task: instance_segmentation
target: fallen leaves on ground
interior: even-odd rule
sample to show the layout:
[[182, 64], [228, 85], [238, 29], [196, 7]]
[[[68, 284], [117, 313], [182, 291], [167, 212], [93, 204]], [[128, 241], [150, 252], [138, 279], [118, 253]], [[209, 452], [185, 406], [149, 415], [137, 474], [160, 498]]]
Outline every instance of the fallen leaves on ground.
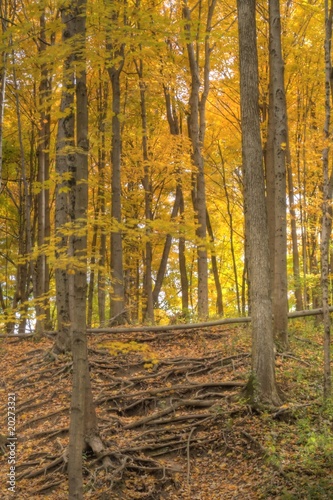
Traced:
[[[313, 411], [316, 417], [320, 361], [311, 346], [295, 339], [295, 352], [279, 356], [277, 366], [278, 380], [288, 398], [282, 408], [256, 414], [239, 396], [250, 371], [250, 328], [220, 328], [163, 334], [89, 335], [89, 352], [92, 383], [101, 437], [112, 462], [112, 470], [105, 470], [89, 452], [84, 456], [85, 498], [103, 499], [200, 500], [333, 498], [332, 463], [322, 460], [324, 453], [328, 454], [327, 443], [320, 444], [306, 427]], [[52, 348], [52, 339], [38, 341], [4, 339], [1, 344], [1, 374], [2, 422], [6, 426], [7, 394], [13, 392], [17, 395], [16, 405], [17, 459], [16, 467], [17, 499], [34, 498], [66, 499], [68, 495], [65, 456], [68, 443], [69, 412], [71, 388], [71, 357], [63, 354], [54, 359], [46, 355]], [[5, 499], [14, 497], [6, 488], [7, 458], [5, 453], [1, 458], [1, 497]], [[318, 453], [318, 469], [312, 454]], [[318, 484], [312, 490], [309, 481]]]

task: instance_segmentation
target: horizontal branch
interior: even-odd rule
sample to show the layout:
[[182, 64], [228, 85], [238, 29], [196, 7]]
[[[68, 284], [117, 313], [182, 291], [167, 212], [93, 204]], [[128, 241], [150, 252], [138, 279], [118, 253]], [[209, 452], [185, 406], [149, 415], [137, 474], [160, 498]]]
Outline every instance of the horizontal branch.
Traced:
[[[92, 334], [117, 333], [154, 332], [161, 332], [179, 330], [199, 329], [224, 325], [233, 324], [251, 323], [251, 317], [239, 317], [237, 318], [226, 318], [212, 321], [197, 323], [180, 324], [170, 325], [147, 326], [147, 325], [135, 327], [122, 327], [100, 328], [91, 328], [87, 329], [87, 333]], [[322, 308], [317, 309], [288, 312], [288, 318], [291, 319], [310, 316], [314, 316], [323, 314]], [[1, 334], [0, 338], [27, 338], [33, 336], [33, 334], [21, 335], [9, 334], [11, 335]], [[49, 331], [44, 333], [47, 334], [53, 335], [57, 332]], [[333, 306], [328, 309], [332, 314], [333, 310]]]
[[[175, 330], [198, 329], [217, 326], [231, 324], [251, 323], [251, 317], [239, 317], [237, 318], [227, 318], [211, 321], [198, 323], [188, 324], [164, 325], [153, 326], [129, 327], [100, 328], [88, 329], [87, 332], [96, 334], [103, 333], [123, 333], [146, 332], [162, 332]], [[319, 315], [323, 313], [322, 308], [310, 310], [295, 311], [288, 313], [288, 318], [292, 319], [302, 317]], [[330, 307], [328, 311], [333, 312], [333, 307]]]

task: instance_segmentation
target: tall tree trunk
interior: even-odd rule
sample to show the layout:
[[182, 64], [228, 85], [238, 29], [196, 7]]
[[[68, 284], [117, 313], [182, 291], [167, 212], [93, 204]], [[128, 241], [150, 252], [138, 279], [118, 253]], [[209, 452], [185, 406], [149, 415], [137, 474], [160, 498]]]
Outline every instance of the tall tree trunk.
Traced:
[[76, 144], [72, 167], [73, 178], [71, 187], [69, 209], [72, 234], [70, 238], [70, 243], [72, 248], [74, 273], [73, 278], [73, 289], [70, 298], [73, 368], [73, 383], [71, 403], [69, 438], [68, 473], [69, 483], [69, 499], [83, 499], [82, 455], [87, 443], [96, 451], [103, 449], [102, 443], [98, 437], [96, 415], [93, 403], [87, 350], [86, 319], [87, 277], [87, 221], [88, 199], [88, 105], [86, 81], [85, 41], [86, 31], [86, 0], [77, 0], [77, 4], [71, 4], [68, 13], [75, 24], [73, 33], [77, 35], [73, 49], [75, 68], [75, 84]]
[[[186, 319], [189, 314], [189, 282], [187, 272], [186, 257], [185, 253], [186, 247], [185, 231], [181, 231], [179, 236], [178, 249], [178, 254], [180, 275], [181, 285], [182, 309], [182, 314]], [[180, 205], [179, 209], [180, 215], [180, 223], [183, 224], [184, 222], [184, 210], [185, 212], [183, 192], [181, 190]]]
[[272, 100], [270, 104], [272, 127], [270, 131], [273, 135], [273, 163], [272, 167], [274, 174], [274, 225], [274, 273], [272, 294], [273, 298], [273, 311], [274, 335], [283, 348], [288, 345], [288, 295], [287, 272], [287, 235], [286, 212], [286, 150], [288, 142], [287, 131], [287, 114], [284, 81], [284, 63], [282, 58], [281, 35], [280, 8], [279, 0], [269, 0], [269, 25], [270, 29], [269, 44], [270, 74], [270, 96]]
[[[292, 252], [293, 260], [294, 291], [296, 304], [296, 310], [303, 310], [303, 300], [301, 284], [300, 271], [300, 263], [298, 245], [297, 227], [296, 220], [296, 215], [294, 195], [294, 190], [293, 177], [290, 158], [287, 163], [288, 186], [289, 202], [289, 209], [291, 221]], [[288, 152], [289, 150], [289, 143], [288, 145]]]
[[[49, 289], [49, 268], [48, 259], [44, 250], [45, 246], [48, 245], [50, 236], [50, 218], [49, 195], [49, 189], [47, 185], [49, 178], [50, 156], [49, 152], [50, 146], [50, 114], [51, 78], [47, 65], [44, 63], [41, 68], [41, 79], [39, 89], [40, 122], [39, 131], [38, 158], [38, 171], [37, 178], [40, 190], [37, 196], [37, 243], [39, 250], [39, 254], [37, 258], [35, 275], [36, 289], [35, 291], [37, 300], [36, 311], [37, 315], [36, 326], [37, 333], [42, 333], [45, 327], [50, 330], [50, 313], [49, 300], [47, 296]], [[39, 50], [41, 55], [45, 50], [47, 45], [46, 34], [45, 11], [40, 17], [40, 45]]]
[[[72, 52], [64, 62], [62, 92], [60, 106], [61, 117], [58, 121], [58, 127], [56, 143], [56, 167], [57, 181], [55, 199], [55, 228], [56, 248], [55, 252], [57, 265], [55, 269], [57, 320], [58, 325], [54, 348], [55, 352], [64, 352], [71, 349], [70, 319], [69, 288], [69, 276], [68, 271], [72, 272], [67, 263], [69, 241], [65, 225], [69, 223], [69, 194], [70, 184], [68, 178], [69, 173], [73, 171], [75, 158], [74, 129], [75, 120], [74, 111], [74, 56]], [[62, 14], [62, 19], [64, 26], [62, 38], [64, 43], [71, 39], [74, 33], [74, 25], [75, 21], [70, 10], [63, 9]]]
[[146, 231], [145, 258], [144, 256], [144, 297], [145, 301], [144, 308], [144, 321], [154, 322], [154, 307], [153, 298], [152, 275], [152, 253], [151, 230], [150, 223], [153, 219], [152, 212], [152, 188], [150, 176], [150, 170], [147, 162], [149, 161], [148, 154], [147, 134], [146, 123], [145, 100], [145, 95], [144, 97], [145, 90], [143, 90], [141, 85], [140, 93], [141, 95], [141, 99], [143, 134], [142, 139], [144, 167], [144, 176], [143, 183], [145, 191], [145, 209]]
[[[99, 97], [99, 107], [98, 111], [99, 115], [99, 125], [100, 143], [98, 163], [99, 186], [98, 187], [98, 201], [100, 213], [100, 216], [104, 218], [106, 210], [105, 201], [105, 169], [106, 165], [105, 136], [105, 123], [107, 111], [108, 93], [108, 86], [107, 82], [102, 83], [102, 79], [100, 74]], [[105, 277], [106, 271], [106, 236], [105, 231], [101, 231], [100, 238], [100, 249], [98, 267], [97, 288], [98, 286], [98, 302], [99, 322], [101, 326], [105, 325], [106, 317], [105, 311], [106, 303], [106, 281]]]
[[209, 40], [212, 27], [212, 19], [216, 3], [216, 0], [209, 1], [208, 9], [204, 50], [205, 51], [204, 64], [203, 91], [200, 97], [200, 73], [198, 60], [200, 55], [195, 51], [194, 44], [191, 40], [191, 32], [192, 28], [191, 15], [191, 11], [187, 4], [187, 0], [184, 0], [183, 14], [186, 21], [185, 27], [185, 32], [187, 39], [186, 43], [191, 77], [191, 82], [189, 104], [188, 129], [192, 147], [192, 159], [196, 169], [196, 173], [193, 199], [197, 225], [196, 235], [198, 240], [197, 247], [198, 279], [198, 317], [202, 319], [209, 317], [208, 294], [208, 272], [206, 235], [207, 235], [206, 203], [204, 161], [202, 150], [205, 133], [205, 111], [209, 90], [210, 57], [211, 49]]
[[95, 222], [93, 232], [91, 247], [90, 269], [89, 274], [89, 280], [87, 302], [88, 302], [87, 313], [87, 325], [90, 329], [92, 325], [93, 311], [94, 294], [95, 284], [95, 273], [96, 261], [97, 245], [98, 227], [97, 223], [98, 215], [98, 210], [95, 210]]
[[[185, 237], [180, 234], [178, 244], [179, 264], [181, 284], [182, 308], [182, 314], [184, 317], [188, 317], [188, 282], [186, 266], [185, 247]], [[179, 136], [181, 133], [181, 122], [178, 118], [175, 106], [170, 94], [170, 89], [165, 85], [163, 85], [165, 100], [167, 117], [169, 126], [170, 134], [174, 136]], [[154, 304], [157, 303], [158, 298], [162, 285], [163, 280], [166, 270], [168, 256], [171, 248], [172, 236], [168, 234], [166, 240], [159, 269], [157, 275], [153, 292], [153, 296]], [[171, 215], [171, 221], [177, 216], [178, 210], [180, 213], [180, 224], [183, 224], [184, 212], [184, 202], [181, 179], [179, 175], [177, 175], [176, 195]]]
[[16, 60], [14, 50], [12, 50], [13, 78], [15, 97], [15, 103], [17, 118], [17, 129], [20, 153], [20, 172], [22, 184], [22, 204], [20, 204], [21, 210], [20, 239], [20, 254], [24, 261], [24, 264], [18, 264], [17, 288], [17, 293], [21, 304], [20, 317], [18, 329], [18, 334], [25, 334], [26, 332], [28, 306], [27, 302], [29, 297], [29, 288], [32, 275], [31, 271], [32, 263], [31, 259], [32, 243], [31, 220], [31, 196], [29, 190], [28, 178], [23, 139], [23, 135], [19, 94], [19, 88], [16, 70]]
[[[7, 67], [8, 49], [4, 48], [1, 53], [0, 58], [1, 63], [0, 72], [0, 187], [1, 189], [2, 177], [3, 155], [3, 125], [5, 105], [5, 99], [7, 79]], [[8, 7], [8, 0], [0, 1], [1, 31], [3, 37], [7, 31], [8, 20], [9, 16]]]
[[[323, 152], [323, 190], [321, 248], [321, 277], [323, 318], [324, 326], [324, 396], [326, 399], [331, 397], [332, 388], [331, 361], [330, 351], [331, 347], [331, 322], [329, 308], [329, 263], [330, 241], [332, 226], [332, 214], [333, 170], [329, 174], [329, 159], [331, 155], [330, 147], [328, 145]], [[325, 0], [325, 112], [324, 135], [327, 142], [331, 134], [331, 102], [333, 90], [332, 61], [332, 48], [331, 50], [332, 38], [333, 1]]]
[[111, 318], [118, 316], [118, 323], [121, 319], [119, 316], [124, 310], [125, 303], [124, 290], [123, 261], [122, 232], [120, 227], [122, 210], [121, 201], [121, 130], [119, 116], [121, 112], [120, 98], [121, 94], [120, 85], [120, 75], [123, 61], [118, 69], [114, 67], [108, 68], [112, 87], [112, 109], [113, 113], [112, 120], [112, 148], [111, 155], [112, 171], [111, 184], [112, 194], [111, 215], [112, 219], [111, 240], [111, 256], [110, 260], [111, 268], [112, 286], [113, 290], [111, 294], [111, 310], [110, 314]]
[[222, 174], [222, 179], [227, 205], [227, 211], [229, 220], [230, 234], [230, 244], [234, 275], [235, 280], [236, 296], [238, 314], [241, 314], [241, 309], [239, 288], [238, 275], [237, 269], [235, 252], [234, 243], [234, 232], [232, 212], [231, 211], [229, 195], [226, 181], [225, 166], [224, 158], [222, 152], [220, 145], [218, 145], [220, 160], [221, 158]]
[[[125, 51], [125, 44], [121, 44], [120, 47], [115, 48], [112, 41], [112, 33], [108, 31], [107, 35], [106, 46], [109, 56], [109, 64], [107, 68], [112, 88], [112, 137], [111, 162], [112, 166], [111, 185], [111, 192], [112, 196], [111, 205], [111, 213], [112, 223], [110, 241], [111, 252], [110, 263], [111, 270], [112, 290], [110, 298], [110, 318], [117, 318], [118, 323], [126, 321], [125, 306], [125, 293], [123, 263], [123, 251], [122, 232], [121, 228], [122, 218], [121, 181], [121, 166], [122, 138], [120, 118], [121, 110], [121, 92], [120, 77], [124, 65]], [[111, 10], [111, 19], [116, 22], [119, 17], [117, 6], [108, 0]]]
[[258, 63], [256, 39], [255, 0], [237, 0], [239, 31], [240, 87], [241, 97], [242, 153], [244, 174], [245, 220], [248, 227], [249, 261], [249, 268], [251, 283], [252, 350], [252, 374], [247, 388], [250, 396], [255, 401], [261, 401], [272, 404], [280, 404], [275, 379], [275, 371], [274, 348], [272, 326], [272, 310], [270, 292], [268, 233], [264, 178], [262, 163], [262, 153], [259, 116]]
[[140, 98], [142, 137], [142, 154], [144, 169], [144, 175], [142, 181], [145, 193], [144, 199], [145, 208], [146, 238], [144, 258], [144, 277], [143, 290], [144, 296], [143, 315], [144, 321], [154, 322], [154, 305], [152, 281], [152, 253], [151, 230], [150, 224], [153, 219], [152, 208], [152, 190], [151, 175], [149, 163], [148, 138], [146, 101], [146, 85], [143, 79], [143, 61], [140, 59], [136, 66], [137, 73], [139, 78]]

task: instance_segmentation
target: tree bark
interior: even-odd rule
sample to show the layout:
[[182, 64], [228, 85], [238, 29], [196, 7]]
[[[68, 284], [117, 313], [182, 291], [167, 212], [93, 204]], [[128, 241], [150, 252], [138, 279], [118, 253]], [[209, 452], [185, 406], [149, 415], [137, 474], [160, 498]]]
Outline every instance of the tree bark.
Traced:
[[[7, 69], [8, 49], [4, 47], [1, 53], [0, 84], [0, 187], [1, 189], [2, 177], [3, 155], [3, 125], [5, 105], [5, 101], [7, 78]], [[0, 2], [1, 28], [1, 34], [4, 36], [7, 31], [9, 14], [8, 10], [8, 0]]]
[[[41, 67], [41, 79], [39, 89], [40, 122], [39, 131], [38, 158], [38, 170], [37, 179], [40, 191], [37, 195], [37, 244], [39, 249], [39, 253], [36, 263], [36, 274], [35, 279], [36, 285], [35, 296], [37, 300], [36, 311], [36, 331], [40, 334], [43, 332], [44, 328], [49, 329], [50, 321], [50, 313], [49, 300], [47, 295], [49, 291], [49, 265], [47, 256], [44, 249], [49, 243], [50, 233], [50, 218], [49, 195], [49, 188], [47, 184], [49, 180], [50, 160], [50, 122], [51, 118], [50, 113], [50, 99], [52, 90], [51, 85], [52, 78], [47, 65], [44, 62]], [[40, 15], [40, 37], [39, 52], [42, 55], [46, 48], [48, 42], [46, 40], [46, 32], [45, 11]]]
[[152, 254], [151, 229], [150, 224], [153, 219], [152, 208], [152, 190], [151, 175], [149, 163], [148, 140], [147, 120], [146, 99], [146, 85], [143, 79], [143, 61], [140, 59], [136, 65], [137, 73], [139, 78], [140, 98], [141, 121], [142, 133], [142, 154], [144, 175], [142, 181], [145, 193], [144, 197], [145, 215], [145, 225], [146, 223], [145, 233], [146, 239], [144, 257], [144, 274], [143, 293], [144, 297], [143, 314], [144, 321], [154, 322], [154, 303], [152, 281]]
[[124, 292], [123, 259], [122, 234], [120, 229], [122, 208], [121, 205], [121, 130], [119, 116], [121, 111], [120, 102], [121, 91], [120, 88], [120, 74], [123, 63], [121, 63], [120, 68], [113, 67], [108, 69], [112, 86], [112, 109], [113, 113], [112, 120], [112, 149], [111, 153], [112, 173], [111, 183], [112, 197], [111, 214], [113, 227], [111, 230], [111, 272], [113, 292], [111, 294], [111, 306], [110, 317], [114, 317], [123, 311], [125, 303]]
[[[69, 290], [69, 271], [67, 262], [69, 241], [65, 225], [69, 223], [69, 198], [70, 182], [68, 177], [73, 170], [75, 158], [74, 145], [74, 126], [75, 122], [74, 109], [74, 56], [72, 52], [66, 58], [64, 65], [62, 90], [60, 106], [61, 117], [58, 121], [58, 127], [56, 143], [56, 171], [57, 179], [55, 199], [55, 228], [56, 248], [55, 252], [57, 265], [55, 268], [56, 298], [58, 331], [54, 348], [55, 352], [65, 352], [71, 350]], [[65, 44], [74, 36], [75, 29], [74, 25], [75, 20], [69, 10], [62, 10], [62, 21], [64, 25], [62, 37]]]
[[[287, 162], [288, 187], [289, 201], [289, 209], [291, 221], [292, 252], [293, 260], [294, 293], [295, 294], [296, 308], [298, 310], [303, 310], [303, 300], [301, 284], [300, 271], [300, 263], [298, 245], [297, 229], [295, 204], [294, 195], [294, 189], [293, 176], [290, 157]], [[288, 145], [288, 153], [289, 151], [289, 143]]]
[[[156, 276], [155, 285], [152, 293], [153, 303], [155, 307], [158, 307], [158, 298], [161, 291], [164, 277], [166, 272], [168, 259], [171, 247], [172, 241], [172, 234], [167, 234], [158, 271]], [[180, 205], [180, 200], [182, 195], [181, 188], [179, 184], [177, 184], [175, 198], [171, 214], [171, 221], [175, 219], [178, 213]]]
[[18, 334], [26, 334], [28, 305], [29, 291], [29, 287], [32, 276], [32, 263], [31, 259], [32, 243], [31, 216], [31, 194], [29, 190], [28, 176], [23, 139], [23, 135], [20, 103], [19, 94], [19, 87], [16, 70], [16, 61], [14, 49], [12, 50], [13, 80], [15, 96], [15, 103], [17, 119], [17, 127], [20, 155], [20, 174], [21, 178], [20, 189], [20, 239], [19, 243], [20, 251], [20, 255], [24, 262], [18, 264], [17, 271], [17, 285], [16, 300], [21, 302], [19, 323], [18, 328]]
[[265, 195], [259, 115], [258, 66], [256, 39], [255, 0], [237, 0], [239, 27], [239, 43], [242, 143], [242, 152], [244, 176], [245, 220], [248, 227], [249, 261], [249, 268], [251, 283], [252, 350], [252, 372], [248, 386], [248, 392], [251, 399], [255, 402], [259, 401], [271, 404], [280, 404], [275, 380], [274, 349], [272, 326], [272, 308], [270, 294], [269, 256], [267, 217]]
[[[110, 238], [111, 254], [110, 262], [112, 286], [110, 310], [110, 318], [117, 317], [119, 322], [124, 322], [126, 318], [121, 314], [124, 310], [125, 304], [125, 294], [123, 264], [123, 249], [121, 225], [122, 220], [121, 179], [121, 160], [122, 142], [120, 118], [121, 110], [121, 95], [120, 76], [124, 65], [125, 49], [125, 44], [121, 44], [119, 48], [115, 48], [111, 39], [113, 33], [107, 33], [107, 39], [106, 44], [109, 55], [109, 64], [107, 68], [112, 88], [112, 137], [111, 162], [112, 166], [111, 183], [111, 191], [112, 195], [111, 206], [111, 211], [112, 225]], [[108, 2], [111, 6], [111, 17], [113, 21], [117, 20], [119, 15], [115, 7], [112, 3]]]
[[[182, 308], [182, 314], [184, 317], [188, 317], [189, 308], [188, 287], [188, 283], [185, 252], [186, 248], [185, 239], [185, 235], [183, 235], [183, 231], [180, 231], [178, 243], [178, 256], [181, 286]], [[165, 85], [163, 85], [168, 123], [169, 124], [170, 134], [174, 136], [181, 136], [181, 122], [178, 117], [175, 106], [170, 94], [170, 89]], [[168, 256], [170, 251], [172, 240], [171, 235], [167, 235], [160, 266], [158, 272], [153, 293], [154, 302], [156, 302], [162, 285], [162, 281], [165, 274]], [[177, 180], [175, 199], [171, 215], [171, 220], [177, 216], [178, 210], [180, 215], [180, 224], [184, 224], [184, 201], [181, 178], [179, 177], [180, 168], [176, 168]]]
[[[108, 86], [107, 82], [102, 83], [102, 76], [100, 73], [99, 98], [98, 96], [99, 107], [98, 111], [99, 115], [99, 127], [100, 143], [98, 163], [98, 173], [99, 177], [98, 196], [99, 212], [101, 217], [105, 217], [106, 208], [105, 199], [105, 172], [106, 162], [105, 139], [105, 122], [107, 114], [108, 90]], [[105, 231], [102, 230], [100, 236], [100, 249], [98, 265], [98, 275], [97, 279], [98, 295], [98, 305], [99, 321], [100, 325], [104, 325], [106, 320], [106, 281], [105, 277], [106, 271], [106, 244], [107, 244]]]
[[208, 277], [207, 244], [206, 240], [207, 232], [206, 203], [204, 161], [202, 150], [205, 133], [205, 112], [209, 89], [210, 57], [211, 49], [209, 40], [212, 27], [212, 19], [216, 3], [216, 0], [209, 1], [208, 9], [204, 50], [205, 50], [204, 64], [203, 91], [200, 97], [200, 88], [201, 86], [199, 65], [198, 61], [199, 55], [195, 50], [193, 41], [191, 41], [191, 32], [192, 28], [191, 15], [191, 11], [187, 4], [187, 0], [184, 1], [183, 13], [186, 23], [184, 28], [187, 40], [186, 44], [190, 69], [191, 81], [189, 104], [188, 127], [189, 137], [191, 141], [192, 149], [192, 159], [196, 169], [196, 173], [194, 183], [194, 191], [193, 202], [197, 226], [196, 232], [197, 240], [198, 291], [198, 317], [202, 319], [209, 317], [208, 294]]
[[[186, 319], [189, 315], [189, 281], [187, 272], [186, 257], [185, 251], [186, 249], [186, 244], [185, 231], [181, 230], [179, 235], [178, 248], [178, 255], [180, 275], [181, 285], [182, 309], [182, 314]], [[184, 225], [184, 215], [185, 209], [184, 202], [184, 198], [182, 188], [180, 194], [180, 204], [179, 208], [180, 218], [180, 223]]]
[[[213, 230], [210, 219], [208, 210], [206, 211], [207, 223], [207, 229], [210, 240], [211, 248], [211, 262], [215, 285], [216, 291], [216, 313], [221, 316], [223, 315], [223, 300], [221, 283], [220, 282], [216, 255], [215, 240]], [[237, 299], [239, 296], [237, 288]], [[239, 312], [240, 314], [240, 309]]]
[[[321, 278], [324, 333], [324, 398], [327, 399], [331, 396], [332, 388], [331, 361], [330, 348], [331, 350], [331, 320], [329, 312], [329, 263], [330, 241], [332, 226], [332, 214], [333, 170], [329, 174], [329, 159], [331, 155], [330, 146], [326, 146], [323, 152], [323, 191], [322, 214], [321, 251]], [[324, 135], [327, 142], [330, 138], [331, 134], [331, 103], [333, 86], [332, 65], [331, 59], [332, 55], [331, 45], [332, 41], [333, 0], [325, 0], [325, 112]]]
[[272, 122], [273, 146], [274, 196], [274, 262], [274, 273], [272, 294], [273, 298], [274, 334], [279, 343], [285, 348], [288, 344], [288, 323], [287, 319], [288, 305], [287, 262], [287, 234], [286, 211], [286, 150], [288, 142], [287, 131], [287, 114], [284, 81], [284, 63], [282, 57], [280, 11], [279, 0], [269, 0], [269, 25], [270, 29], [269, 42], [270, 77], [270, 96], [272, 100], [270, 104]]
[[86, 33], [86, 0], [77, 0], [77, 4], [71, 4], [67, 12], [74, 22], [72, 35], [77, 34], [73, 48], [75, 68], [75, 86], [76, 144], [72, 168], [73, 177], [71, 186], [69, 210], [71, 221], [71, 233], [70, 242], [72, 249], [74, 274], [73, 279], [73, 291], [70, 295], [70, 301], [73, 366], [73, 383], [71, 403], [69, 438], [69, 459], [68, 463], [69, 499], [83, 499], [82, 453], [88, 442], [92, 441], [97, 434], [96, 416], [92, 398], [87, 349], [86, 321], [87, 275], [87, 220], [88, 198], [88, 105], [86, 81], [85, 39]]

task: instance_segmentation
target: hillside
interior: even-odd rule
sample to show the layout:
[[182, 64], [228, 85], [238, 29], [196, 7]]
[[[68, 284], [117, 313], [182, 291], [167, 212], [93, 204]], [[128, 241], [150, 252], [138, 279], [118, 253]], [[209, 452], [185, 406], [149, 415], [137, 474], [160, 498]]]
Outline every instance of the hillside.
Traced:
[[[85, 459], [85, 498], [104, 499], [198, 500], [245, 499], [328, 499], [333, 497], [333, 439], [332, 434], [333, 408], [321, 406], [321, 369], [322, 357], [321, 336], [309, 320], [293, 321], [291, 343], [293, 352], [278, 355], [276, 361], [278, 382], [284, 393], [285, 405], [278, 410], [253, 411], [239, 395], [248, 375], [250, 364], [250, 331], [248, 327], [223, 327], [177, 332], [89, 336], [90, 362], [94, 396], [97, 407], [100, 433], [113, 466], [106, 471], [101, 462], [87, 452]], [[60, 356], [54, 360], [48, 354], [52, 346], [52, 338], [37, 340], [1, 339], [1, 398], [2, 402], [1, 434], [6, 435], [7, 394], [16, 393], [16, 496], [7, 490], [8, 446], [1, 458], [1, 498], [67, 499], [68, 495], [66, 472], [66, 448], [68, 438], [71, 360], [69, 356]]]

